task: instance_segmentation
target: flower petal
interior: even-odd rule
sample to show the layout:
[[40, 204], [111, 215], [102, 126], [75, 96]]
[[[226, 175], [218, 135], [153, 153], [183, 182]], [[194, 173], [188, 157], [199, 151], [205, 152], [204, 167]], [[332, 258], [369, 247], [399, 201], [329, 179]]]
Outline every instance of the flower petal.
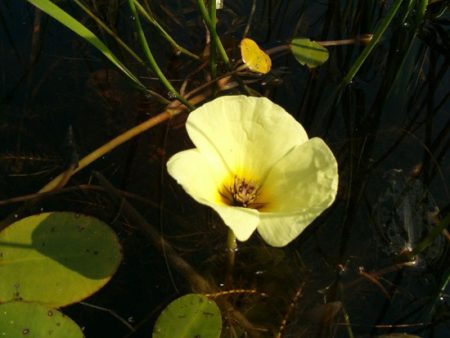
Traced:
[[167, 168], [169, 173], [183, 188], [191, 196], [198, 202], [206, 205], [210, 205], [215, 203], [220, 204], [224, 204], [220, 195], [218, 187], [220, 187], [223, 177], [226, 173], [222, 165], [218, 165], [214, 160], [215, 158], [210, 159], [202, 154], [196, 149], [190, 149], [178, 153], [172, 156], [167, 163]]
[[276, 247], [282, 247], [288, 244], [298, 236], [323, 210], [321, 207], [316, 209], [310, 209], [298, 214], [285, 214], [285, 215], [274, 213], [261, 213], [260, 222], [257, 228], [258, 232], [267, 244]]
[[259, 213], [257, 210], [231, 206], [225, 204], [220, 194], [219, 189], [222, 183], [222, 179], [226, 173], [222, 163], [215, 162], [216, 158], [209, 158], [195, 149], [190, 149], [176, 154], [170, 158], [167, 164], [167, 168], [170, 175], [182, 186], [185, 191], [199, 203], [209, 206], [215, 210], [223, 220], [225, 224], [232, 229], [237, 239], [241, 241], [246, 241], [255, 230], [259, 222]]
[[264, 198], [270, 202], [263, 209], [263, 211], [274, 212], [296, 213], [311, 208], [318, 208], [324, 210], [334, 201], [336, 195], [338, 182], [337, 162], [333, 154], [321, 138], [314, 138], [301, 145], [296, 147], [272, 167], [271, 170], [263, 184], [264, 193], [268, 196]]
[[253, 209], [238, 207], [230, 206], [214, 205], [210, 205], [219, 215], [223, 220], [226, 225], [231, 228], [235, 235], [238, 240], [242, 241], [246, 241], [257, 228], [260, 221], [260, 214], [257, 210]]
[[205, 104], [191, 113], [188, 118], [186, 125], [187, 130], [191, 139], [200, 152], [218, 157], [229, 171], [229, 175], [235, 175], [252, 179], [257, 181], [266, 175], [268, 169], [292, 148], [307, 141], [308, 137], [302, 126], [290, 115], [284, 109], [265, 98], [260, 98], [244, 96], [223, 96]]
[[320, 138], [314, 138], [309, 141], [295, 148], [283, 158], [273, 167], [264, 183], [264, 198], [270, 202], [262, 209], [261, 221], [257, 228], [259, 233], [268, 244], [275, 246], [284, 246], [294, 239], [318, 216], [333, 203], [337, 192], [338, 178], [337, 163], [331, 151], [325, 143]]

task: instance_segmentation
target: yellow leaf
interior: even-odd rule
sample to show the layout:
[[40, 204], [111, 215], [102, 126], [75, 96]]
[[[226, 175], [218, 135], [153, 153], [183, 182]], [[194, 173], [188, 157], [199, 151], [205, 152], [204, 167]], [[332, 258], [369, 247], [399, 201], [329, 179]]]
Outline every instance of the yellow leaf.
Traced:
[[241, 55], [243, 62], [247, 65], [248, 69], [254, 72], [264, 74], [268, 73], [271, 69], [272, 62], [269, 56], [264, 51], [260, 49], [256, 42], [249, 38], [245, 38], [240, 42]]

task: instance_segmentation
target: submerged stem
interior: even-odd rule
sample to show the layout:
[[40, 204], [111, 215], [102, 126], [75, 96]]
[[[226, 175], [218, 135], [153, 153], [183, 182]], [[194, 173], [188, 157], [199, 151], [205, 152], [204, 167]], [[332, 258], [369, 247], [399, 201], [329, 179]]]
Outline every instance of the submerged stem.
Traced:
[[234, 266], [235, 260], [235, 254], [237, 247], [237, 243], [235, 235], [232, 229], [230, 227], [228, 230], [227, 240], [226, 244], [227, 246], [226, 251], [227, 249], [227, 263], [225, 281], [225, 285], [226, 289], [230, 289], [232, 288], [233, 278], [232, 274]]
[[408, 255], [408, 259], [413, 260], [416, 255], [419, 254], [432, 245], [437, 236], [440, 236], [443, 231], [449, 226], [450, 222], [450, 213], [449, 213], [429, 232], [427, 236], [422, 239], [416, 246]]

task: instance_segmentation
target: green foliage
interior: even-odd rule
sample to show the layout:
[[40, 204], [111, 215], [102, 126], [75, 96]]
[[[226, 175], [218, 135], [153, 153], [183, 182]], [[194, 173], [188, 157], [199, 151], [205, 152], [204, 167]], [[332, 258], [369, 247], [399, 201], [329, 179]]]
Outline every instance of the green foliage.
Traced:
[[220, 336], [222, 321], [219, 308], [214, 301], [210, 300], [205, 296], [200, 294], [188, 294], [175, 300], [166, 307], [158, 318], [153, 331], [153, 338], [170, 338], [174, 337], [181, 338], [190, 338], [194, 337], [211, 338], [216, 338]]
[[89, 296], [98, 290], [108, 282], [117, 269], [122, 258], [120, 246], [114, 232], [103, 222], [95, 218], [68, 212], [52, 212], [29, 216], [14, 223], [0, 233], [0, 302], [5, 302], [18, 299], [31, 302], [37, 302], [56, 307], [64, 306], [81, 300]]
[[120, 70], [134, 83], [140, 87], [145, 88], [143, 84], [139, 80], [114, 54], [93, 32], [73, 17], [49, 0], [27, 0], [32, 4], [59, 22], [91, 44], [97, 49]]
[[327, 49], [318, 43], [309, 39], [305, 38], [294, 38], [290, 44], [290, 48], [293, 54], [296, 59], [301, 65], [305, 65], [310, 68], [314, 68], [321, 65], [327, 61], [329, 56], [329, 53]]
[[40, 338], [82, 338], [84, 336], [80, 327], [69, 318], [57, 310], [45, 306], [40, 304], [32, 303], [13, 302], [0, 305], [0, 337], [17, 338], [29, 337]]

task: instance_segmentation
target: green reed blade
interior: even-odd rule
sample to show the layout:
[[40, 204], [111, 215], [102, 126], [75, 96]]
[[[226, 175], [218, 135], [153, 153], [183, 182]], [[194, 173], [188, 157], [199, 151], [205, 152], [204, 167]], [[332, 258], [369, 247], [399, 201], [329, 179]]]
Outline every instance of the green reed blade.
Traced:
[[374, 32], [372, 40], [369, 43], [364, 49], [352, 66], [342, 81], [342, 85], [346, 85], [350, 83], [365, 61], [380, 41], [385, 32], [397, 13], [400, 7], [404, 0], [395, 0], [391, 6], [386, 16], [380, 23]]
[[146, 90], [145, 86], [140, 81], [113, 53], [96, 35], [77, 20], [52, 2], [48, 0], [27, 0], [27, 1], [47, 14], [68, 28], [88, 42], [96, 48], [119, 69], [136, 85], [142, 89]]
[[191, 52], [185, 48], [179, 45], [164, 29], [148, 12], [138, 1], [134, 1], [137, 9], [142, 16], [151, 24], [155, 26], [160, 33], [176, 50], [197, 60], [201, 59], [195, 54]]
[[230, 61], [223, 45], [217, 33], [216, 28], [214, 23], [211, 19], [208, 13], [204, 0], [197, 0], [198, 7], [202, 16], [203, 19], [207, 26], [213, 40], [222, 59], [229, 69], [230, 67], [231, 69]]
[[136, 32], [143, 51], [151, 68], [154, 72], [161, 82], [170, 93], [175, 96], [178, 100], [191, 109], [194, 109], [195, 107], [180, 95], [167, 78], [162, 71], [152, 53], [147, 40], [140, 21], [139, 15], [137, 12], [135, 4], [138, 2], [135, 0], [128, 0], [129, 6], [132, 13], [135, 19]]
[[145, 62], [113, 31], [96, 15], [85, 5], [80, 1], [78, 0], [74, 0], [75, 5], [76, 4], [88, 15], [107, 33], [126, 51], [137, 61], [141, 64], [145, 66]]

